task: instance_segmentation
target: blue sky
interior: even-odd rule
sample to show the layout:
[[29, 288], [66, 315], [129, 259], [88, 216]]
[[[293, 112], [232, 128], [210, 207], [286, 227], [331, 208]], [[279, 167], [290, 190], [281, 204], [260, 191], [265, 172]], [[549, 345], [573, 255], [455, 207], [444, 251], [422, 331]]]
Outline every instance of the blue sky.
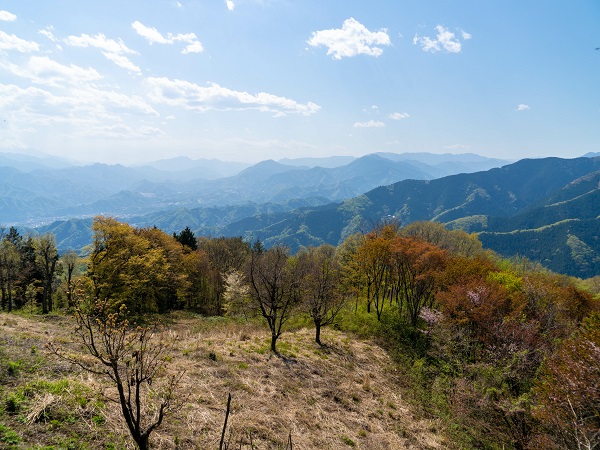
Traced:
[[0, 151], [36, 151], [83, 161], [131, 163], [181, 156], [251, 162], [267, 159], [394, 152], [471, 153], [512, 160], [546, 156], [573, 157], [600, 150], [600, 49], [600, 2], [596, 0], [453, 0], [330, 0], [102, 0], [0, 0]]

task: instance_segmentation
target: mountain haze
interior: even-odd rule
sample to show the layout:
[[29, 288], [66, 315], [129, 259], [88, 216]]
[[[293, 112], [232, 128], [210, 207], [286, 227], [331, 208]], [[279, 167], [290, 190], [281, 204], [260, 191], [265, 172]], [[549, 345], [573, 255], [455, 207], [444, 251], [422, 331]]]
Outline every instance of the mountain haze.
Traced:
[[[408, 178], [431, 179], [439, 175], [439, 168], [420, 163], [395, 161], [375, 155], [369, 155], [353, 160], [349, 164], [333, 167], [287, 165], [273, 160], [264, 161], [249, 167], [239, 163], [230, 163], [214, 160], [192, 160], [188, 158], [176, 158], [158, 161], [144, 166], [128, 166], [99, 164], [53, 168], [46, 165], [44, 159], [27, 158], [36, 169], [25, 171], [20, 163], [15, 166], [0, 166], [0, 205], [4, 206], [0, 211], [0, 223], [9, 224], [26, 223], [32, 225], [57, 220], [101, 214], [129, 217], [169, 209], [286, 202], [296, 199], [309, 200], [319, 198], [320, 204], [348, 199], [378, 186]], [[311, 164], [317, 164], [321, 159], [311, 159]], [[498, 164], [498, 160], [489, 160], [489, 164]], [[458, 154], [455, 160], [462, 161], [462, 157]], [[323, 162], [331, 162], [326, 157]]]

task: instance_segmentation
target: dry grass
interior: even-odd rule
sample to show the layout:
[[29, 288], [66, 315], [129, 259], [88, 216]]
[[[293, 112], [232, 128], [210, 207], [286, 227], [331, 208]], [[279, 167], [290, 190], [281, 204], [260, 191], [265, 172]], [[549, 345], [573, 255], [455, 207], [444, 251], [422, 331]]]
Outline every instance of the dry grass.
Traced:
[[[229, 417], [231, 448], [240, 448], [240, 442], [251, 442], [259, 449], [283, 449], [291, 431], [294, 449], [447, 449], [437, 423], [416, 417], [403, 400], [400, 379], [387, 353], [374, 344], [343, 333], [327, 329], [323, 337], [328, 346], [322, 348], [313, 342], [313, 330], [305, 329], [284, 333], [279, 342], [280, 356], [270, 354], [268, 334], [264, 329], [255, 325], [204, 319], [187, 315], [175, 315], [161, 339], [176, 339], [169, 370], [186, 370], [179, 391], [180, 404], [151, 439], [155, 449], [218, 449], [228, 392], [233, 394], [232, 413]], [[107, 387], [99, 380], [56, 361], [30, 352], [33, 347], [40, 349], [50, 340], [70, 347], [72, 322], [66, 318], [40, 319], [0, 314], [0, 358], [3, 364], [21, 359], [23, 367], [37, 364], [38, 369], [0, 377], [1, 400], [5, 402], [10, 393], [40, 378], [49, 380], [70, 379], [73, 386], [87, 386], [88, 401], [74, 417], [69, 428], [43, 421], [47, 411], [57, 405], [69, 405], [68, 390], [61, 394], [39, 392], [25, 402], [21, 412], [0, 412], [0, 424], [17, 431], [22, 440], [14, 448], [31, 448], [33, 443], [50, 445], [59, 440], [78, 439], [90, 448], [106, 448], [109, 441], [116, 448], [132, 448], [116, 404], [100, 402], [96, 393]], [[20, 418], [30, 422], [26, 429], [18, 425]]]

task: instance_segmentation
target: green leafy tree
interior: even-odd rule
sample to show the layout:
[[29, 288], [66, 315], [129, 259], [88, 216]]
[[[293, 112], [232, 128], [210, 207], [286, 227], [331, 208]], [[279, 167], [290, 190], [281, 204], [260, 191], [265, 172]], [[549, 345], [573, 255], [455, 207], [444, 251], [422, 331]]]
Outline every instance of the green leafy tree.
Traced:
[[21, 259], [17, 248], [14, 243], [6, 239], [0, 239], [0, 288], [2, 309], [7, 309], [8, 313], [12, 311], [14, 304], [14, 292], [16, 283], [19, 277], [18, 271]]
[[67, 303], [68, 307], [71, 308], [74, 306], [73, 301], [73, 277], [79, 258], [76, 252], [70, 250], [63, 254], [60, 260], [65, 269], [66, 279]]
[[213, 314], [223, 314], [223, 298], [226, 288], [226, 277], [233, 271], [243, 271], [250, 254], [250, 248], [249, 244], [243, 241], [241, 237], [220, 237], [218, 238], [203, 238], [199, 239], [199, 249], [205, 253], [209, 264], [209, 269], [206, 273], [210, 283], [210, 307], [209, 311]]
[[194, 251], [198, 249], [198, 246], [196, 237], [192, 230], [188, 227], [187, 227], [179, 233], [173, 233], [173, 237], [182, 245]]
[[92, 282], [94, 289], [94, 297], [102, 301], [106, 301], [116, 309], [124, 303], [130, 312], [140, 314], [148, 312], [157, 311], [162, 301], [161, 297], [168, 282], [168, 275], [169, 265], [164, 250], [128, 225], [107, 217], [97, 217], [93, 223], [94, 239], [87, 275]]
[[35, 250], [36, 264], [41, 275], [42, 293], [42, 313], [45, 314], [53, 310], [53, 291], [54, 279], [57, 266], [57, 262], [59, 258], [56, 246], [56, 241], [54, 235], [50, 234], [46, 234], [42, 236], [34, 238], [34, 246]]

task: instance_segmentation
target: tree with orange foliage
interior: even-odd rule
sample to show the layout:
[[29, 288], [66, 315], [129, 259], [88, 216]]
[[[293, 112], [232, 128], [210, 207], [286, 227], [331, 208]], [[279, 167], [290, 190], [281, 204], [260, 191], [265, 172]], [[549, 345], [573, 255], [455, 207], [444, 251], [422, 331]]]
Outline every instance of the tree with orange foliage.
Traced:
[[417, 325], [420, 312], [423, 307], [431, 307], [434, 301], [434, 296], [439, 287], [447, 262], [448, 256], [446, 251], [424, 241], [408, 238], [396, 237], [390, 244], [390, 264], [393, 270], [395, 287], [398, 291], [400, 300], [400, 310], [404, 312], [409, 323], [413, 326]]
[[396, 228], [392, 225], [386, 225], [380, 228], [376, 228], [365, 236], [363, 241], [354, 254], [354, 265], [362, 276], [363, 282], [366, 288], [367, 312], [371, 313], [371, 306], [374, 304], [378, 320], [380, 320], [384, 305], [385, 284], [389, 277], [391, 258], [391, 242], [397, 237]]

